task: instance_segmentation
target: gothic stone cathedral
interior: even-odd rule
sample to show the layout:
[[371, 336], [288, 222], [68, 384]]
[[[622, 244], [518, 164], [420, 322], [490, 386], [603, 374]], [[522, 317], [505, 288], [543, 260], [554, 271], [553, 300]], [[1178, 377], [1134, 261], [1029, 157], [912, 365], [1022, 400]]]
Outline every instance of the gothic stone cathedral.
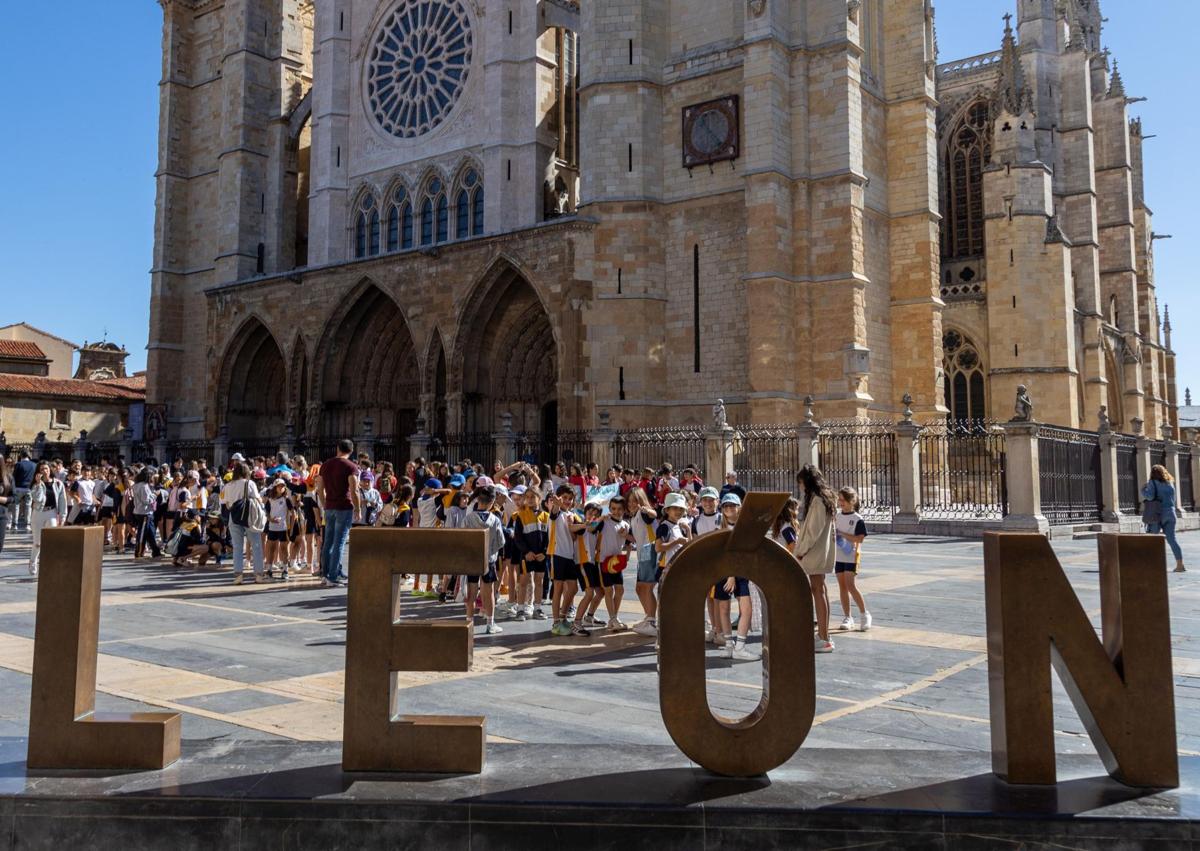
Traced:
[[589, 429], [606, 410], [616, 427], [705, 421], [718, 395], [736, 421], [796, 422], [810, 393], [820, 418], [896, 417], [907, 391], [919, 418], [1008, 418], [1017, 384], [1029, 386], [1042, 421], [1094, 429], [1102, 404], [1120, 428], [1142, 419], [1151, 434], [1175, 422], [1174, 355], [1155, 300], [1150, 213], [1142, 193], [1142, 134], [1115, 63], [1102, 48], [1099, 0], [1020, 0], [997, 52], [939, 66], [932, 4], [924, 0], [164, 0], [159, 166], [150, 338], [148, 402], [164, 406], [171, 439], [211, 437], [223, 425], [237, 438], [276, 438], [288, 426], [311, 439], [355, 434], [369, 416], [377, 434], [408, 435], [421, 420], [435, 434], [494, 431], [506, 412], [522, 430]]

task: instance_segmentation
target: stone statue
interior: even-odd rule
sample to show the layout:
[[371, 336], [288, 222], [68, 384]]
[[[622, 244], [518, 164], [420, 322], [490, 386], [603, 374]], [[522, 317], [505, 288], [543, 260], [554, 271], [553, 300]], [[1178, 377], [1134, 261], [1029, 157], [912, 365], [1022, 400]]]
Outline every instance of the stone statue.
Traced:
[[760, 17], [766, 9], [767, 4], [767, 0], [748, 0], [747, 7], [751, 17]]
[[1099, 424], [1098, 433], [1111, 433], [1111, 422], [1106, 404], [1100, 407], [1098, 419]]
[[723, 430], [728, 427], [726, 411], [724, 403], [722, 399], [718, 399], [712, 410], [713, 414], [714, 425], [717, 430]]
[[1013, 421], [1018, 422], [1033, 422], [1033, 402], [1029, 395], [1025, 385], [1018, 385]]

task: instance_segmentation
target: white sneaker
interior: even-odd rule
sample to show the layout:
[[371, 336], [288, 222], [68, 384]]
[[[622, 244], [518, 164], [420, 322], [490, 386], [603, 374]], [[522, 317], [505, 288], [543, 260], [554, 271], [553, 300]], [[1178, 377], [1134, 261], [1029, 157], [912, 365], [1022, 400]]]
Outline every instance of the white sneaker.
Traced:
[[861, 616], [861, 624], [859, 630], [864, 632], [870, 630], [872, 625], [873, 620], [871, 614], [868, 612], [863, 612]]
[[741, 661], [757, 660], [761, 657], [758, 653], [748, 648], [743, 640], [735, 640], [732, 651], [730, 653], [730, 658]]
[[503, 633], [503, 629], [498, 625], [493, 622], [486, 624], [485, 633], [490, 635], [495, 634], [499, 634]]
[[545, 612], [541, 606], [539, 606], [533, 610], [533, 618], [537, 620], [543, 620], [547, 618], [547, 616]]
[[856, 626], [855, 622], [851, 616], [847, 616], [842, 619], [839, 629], [845, 631], [854, 630]]
[[527, 619], [533, 617], [534, 611], [534, 607], [530, 604], [526, 604], [522, 609], [523, 613]]
[[632, 631], [640, 635], [650, 637], [656, 637], [658, 634], [656, 624], [647, 619], [640, 622], [633, 627]]
[[720, 634], [714, 632], [713, 635], [712, 644], [719, 648], [723, 648], [732, 642], [727, 641], [726, 637]]
[[818, 637], [814, 638], [814, 649], [815, 653], [830, 653], [834, 651], [835, 646], [832, 640], [823, 640]]
[[705, 636], [705, 643], [710, 644], [716, 644], [716, 633], [712, 630], [707, 630]]

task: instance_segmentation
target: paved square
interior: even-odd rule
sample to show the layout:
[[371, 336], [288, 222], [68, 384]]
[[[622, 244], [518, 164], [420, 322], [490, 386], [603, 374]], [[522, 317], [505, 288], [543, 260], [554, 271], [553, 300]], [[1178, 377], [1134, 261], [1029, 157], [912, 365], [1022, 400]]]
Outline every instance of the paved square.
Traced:
[[[232, 586], [230, 571], [176, 569], [168, 563], [105, 555], [98, 674], [99, 710], [166, 708], [184, 713], [183, 736], [189, 740], [223, 737], [331, 741], [341, 740], [346, 590], [322, 590], [308, 577], [285, 584]], [[817, 658], [817, 716], [805, 747], [987, 751], [989, 739], [981, 543], [969, 540], [880, 535], [867, 539], [860, 585], [876, 620], [870, 633], [836, 633], [837, 652]], [[631, 634], [551, 638], [548, 620], [505, 623], [502, 636], [477, 635], [474, 668], [470, 673], [399, 673], [403, 712], [486, 714], [490, 741], [550, 744], [670, 744], [659, 711], [654, 641]], [[0, 737], [23, 737], [26, 733], [37, 587], [25, 570], [29, 536], [14, 535], [0, 561]], [[1200, 755], [1200, 570], [1169, 575], [1179, 752]], [[761, 663], [736, 662], [709, 651], [708, 694], [712, 709], [726, 716], [744, 715], [756, 705], [760, 693]], [[1096, 541], [1054, 541], [1054, 547], [1086, 611], [1099, 623]], [[1070, 702], [1055, 679], [1057, 748], [1060, 753], [1094, 753]], [[461, 606], [405, 597], [404, 617], [460, 617]], [[1180, 536], [1189, 561], [1200, 567], [1200, 534]], [[623, 618], [631, 623], [641, 615], [628, 586]], [[835, 626], [842, 617], [831, 578]]]

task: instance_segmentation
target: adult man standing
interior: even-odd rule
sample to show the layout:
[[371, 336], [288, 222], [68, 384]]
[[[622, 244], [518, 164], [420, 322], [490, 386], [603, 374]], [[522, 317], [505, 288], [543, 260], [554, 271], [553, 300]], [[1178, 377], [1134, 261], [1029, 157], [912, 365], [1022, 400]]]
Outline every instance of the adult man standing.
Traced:
[[12, 501], [8, 508], [11, 517], [10, 526], [11, 531], [24, 531], [28, 529], [30, 523], [31, 501], [30, 495], [36, 468], [27, 450], [22, 450], [19, 455], [19, 461], [14, 465], [12, 473], [13, 479], [13, 492]]
[[324, 573], [322, 587], [333, 587], [340, 584], [340, 568], [351, 525], [359, 504], [359, 468], [349, 459], [354, 450], [354, 443], [346, 438], [338, 442], [336, 456], [322, 463], [315, 485], [318, 502], [325, 514], [325, 529], [322, 543], [321, 562]]
[[730, 493], [737, 495], [741, 500], [745, 500], [747, 493], [744, 487], [738, 484], [736, 471], [731, 470], [726, 473], [725, 482], [720, 491], [721, 498]]

